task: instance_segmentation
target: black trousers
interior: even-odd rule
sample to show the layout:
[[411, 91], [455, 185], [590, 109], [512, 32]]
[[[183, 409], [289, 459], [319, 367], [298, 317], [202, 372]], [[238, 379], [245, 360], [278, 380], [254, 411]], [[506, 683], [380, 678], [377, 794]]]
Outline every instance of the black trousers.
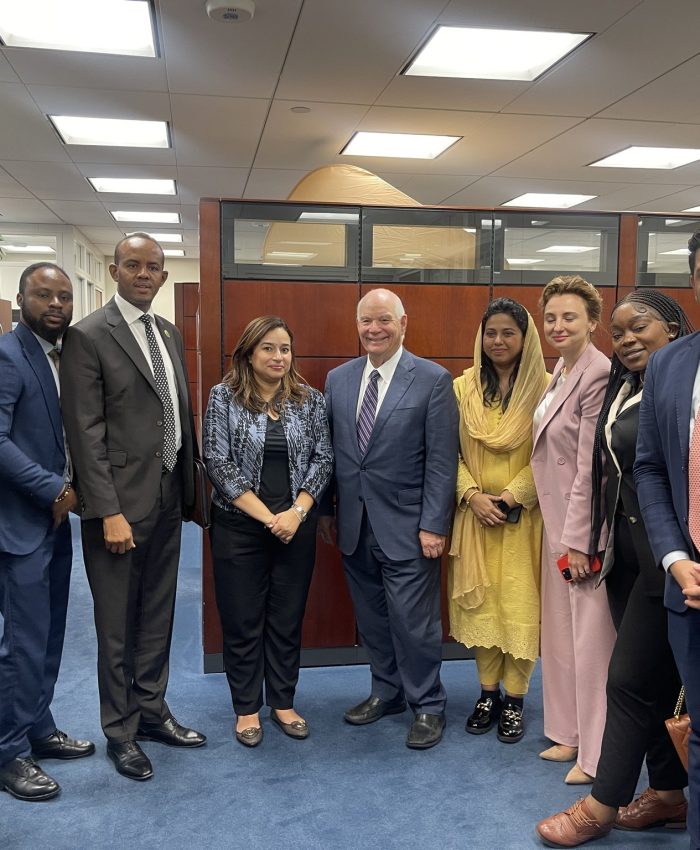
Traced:
[[118, 742], [134, 739], [139, 724], [156, 725], [171, 714], [164, 699], [167, 685], [181, 534], [182, 477], [179, 464], [172, 472], [163, 476], [158, 501], [143, 520], [131, 524], [135, 548], [123, 554], [112, 554], [105, 548], [102, 519], [91, 519], [82, 522], [82, 541], [86, 570], [93, 598], [98, 647], [98, 681], [102, 729], [108, 739]]
[[677, 790], [687, 786], [687, 775], [676, 753], [663, 721], [672, 715], [680, 688], [680, 680], [667, 635], [667, 614], [661, 597], [648, 595], [642, 581], [627, 518], [617, 516], [615, 528], [615, 565], [606, 582], [612, 616], [618, 633], [609, 668], [607, 687], [607, 716], [598, 768], [592, 791], [593, 798], [606, 806], [617, 807], [629, 804], [633, 798], [643, 762], [646, 755], [650, 787], [656, 790]]
[[284, 544], [261, 523], [246, 515], [230, 513], [213, 506], [211, 537], [216, 598], [223, 632], [223, 660], [235, 713], [242, 716], [257, 713], [263, 705], [263, 684], [265, 688], [265, 701], [271, 708], [287, 709], [293, 706], [299, 672], [302, 624], [315, 560], [316, 542], [316, 518], [314, 512], [299, 528], [289, 544]]

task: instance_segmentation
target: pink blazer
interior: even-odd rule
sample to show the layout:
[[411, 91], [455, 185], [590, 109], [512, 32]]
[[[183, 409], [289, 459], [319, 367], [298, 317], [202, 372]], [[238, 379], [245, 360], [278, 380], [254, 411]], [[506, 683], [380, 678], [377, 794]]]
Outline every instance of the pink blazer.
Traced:
[[[590, 343], [567, 376], [565, 382], [551, 402], [539, 427], [533, 435], [534, 444], [531, 465], [551, 554], [558, 556], [570, 548], [591, 554], [591, 475], [594, 432], [608, 380], [610, 360]], [[557, 383], [564, 363], [560, 358], [554, 371], [552, 384]]]

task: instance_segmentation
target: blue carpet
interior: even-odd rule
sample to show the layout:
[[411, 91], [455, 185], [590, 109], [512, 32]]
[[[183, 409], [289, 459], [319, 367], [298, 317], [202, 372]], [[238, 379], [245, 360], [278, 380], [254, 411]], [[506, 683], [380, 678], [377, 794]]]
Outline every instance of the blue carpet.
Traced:
[[[44, 766], [62, 785], [60, 797], [42, 804], [27, 804], [0, 793], [0, 848], [43, 850], [99, 850], [112, 848], [284, 850], [491, 850], [542, 847], [532, 828], [539, 819], [571, 804], [582, 792], [562, 784], [569, 766], [546, 763], [536, 756], [547, 744], [542, 733], [541, 682], [536, 670], [526, 708], [527, 734], [517, 746], [500, 744], [493, 733], [478, 737], [466, 735], [462, 726], [479, 692], [473, 661], [456, 661], [443, 664], [443, 678], [448, 694], [448, 724], [443, 743], [430, 751], [410, 751], [404, 745], [410, 714], [391, 716], [367, 727], [352, 727], [342, 721], [343, 710], [368, 695], [369, 675], [366, 667], [303, 669], [296, 704], [309, 722], [312, 734], [307, 741], [291, 741], [267, 720], [262, 746], [247, 751], [232, 738], [233, 716], [224, 675], [201, 673], [199, 529], [185, 526], [168, 698], [176, 718], [205, 732], [210, 740], [204, 749], [183, 752], [149, 742], [143, 745], [154, 765], [155, 778], [142, 784], [118, 776], [107, 758], [99, 724], [92, 608], [74, 523], [76, 554], [64, 659], [53, 707], [60, 728], [98, 743], [95, 757], [72, 762], [47, 761]], [[687, 848], [687, 834], [657, 830], [637, 835], [616, 831], [593, 845], [597, 848]]]

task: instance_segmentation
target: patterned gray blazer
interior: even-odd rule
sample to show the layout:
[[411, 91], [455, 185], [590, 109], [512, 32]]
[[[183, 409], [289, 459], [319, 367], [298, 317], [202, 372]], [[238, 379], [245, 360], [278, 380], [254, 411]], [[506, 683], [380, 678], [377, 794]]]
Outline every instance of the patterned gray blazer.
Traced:
[[[229, 511], [241, 512], [230, 503], [249, 490], [259, 494], [267, 421], [267, 413], [252, 413], [233, 400], [230, 388], [223, 383], [212, 387], [203, 426], [203, 453], [208, 475], [214, 487], [213, 502], [219, 507]], [[301, 490], [308, 492], [317, 504], [329, 481], [333, 470], [333, 453], [323, 394], [310, 387], [307, 397], [301, 405], [286, 401], [282, 410], [281, 418], [288, 445], [290, 488], [294, 500]]]

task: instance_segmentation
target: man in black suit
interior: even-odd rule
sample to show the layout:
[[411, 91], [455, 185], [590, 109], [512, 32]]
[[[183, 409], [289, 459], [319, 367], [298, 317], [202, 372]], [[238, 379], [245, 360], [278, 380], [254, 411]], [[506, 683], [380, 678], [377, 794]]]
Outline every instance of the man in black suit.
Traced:
[[17, 300], [21, 315], [16, 330], [0, 338], [0, 601], [4, 626], [0, 640], [0, 787], [22, 801], [46, 800], [59, 793], [59, 785], [37, 765], [33, 757], [69, 759], [91, 755], [95, 748], [91, 742], [74, 740], [57, 729], [50, 708], [62, 653], [72, 560], [72, 545], [68, 513], [78, 507], [66, 455], [59, 400], [58, 368], [61, 336], [71, 321], [73, 305], [72, 285], [65, 272], [53, 263], [38, 263], [28, 267], [21, 275]]
[[107, 751], [119, 774], [143, 781], [153, 776], [152, 765], [136, 741], [151, 740], [178, 747], [198, 747], [206, 742], [205, 736], [176, 722], [165, 702], [183, 510], [186, 516], [194, 501], [193, 458], [195, 436], [181, 337], [175, 325], [152, 313], [151, 304], [167, 277], [162, 248], [149, 235], [138, 233], [119, 241], [109, 272], [117, 284], [117, 294], [105, 306], [80, 321], [65, 338], [62, 377], [64, 419], [82, 505], [82, 542], [87, 574], [93, 596], [98, 644], [98, 677], [102, 726], [108, 741]]

